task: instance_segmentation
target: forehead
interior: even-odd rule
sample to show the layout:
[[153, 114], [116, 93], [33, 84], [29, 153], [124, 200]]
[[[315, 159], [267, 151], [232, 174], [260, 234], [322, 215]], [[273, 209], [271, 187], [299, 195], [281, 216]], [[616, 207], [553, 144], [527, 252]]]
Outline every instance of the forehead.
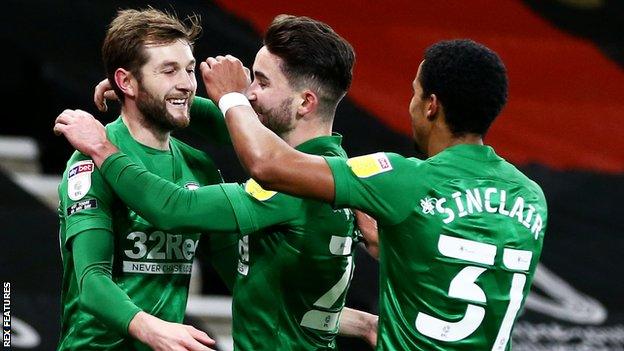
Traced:
[[283, 61], [280, 57], [269, 52], [269, 51], [264, 45], [258, 52], [255, 59], [253, 66], [254, 71], [260, 72], [266, 76], [271, 79], [286, 79], [281, 67], [282, 67]]
[[189, 43], [183, 40], [177, 40], [173, 42], [165, 44], [146, 44], [145, 49], [148, 59], [146, 65], [157, 66], [164, 63], [173, 62], [182, 65], [186, 65], [195, 61], [191, 47]]

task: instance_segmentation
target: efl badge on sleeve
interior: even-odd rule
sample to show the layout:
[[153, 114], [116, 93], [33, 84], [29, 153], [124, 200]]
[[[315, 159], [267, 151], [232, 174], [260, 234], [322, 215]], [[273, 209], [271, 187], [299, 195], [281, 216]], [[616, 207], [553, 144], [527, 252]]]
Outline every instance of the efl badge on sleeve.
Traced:
[[268, 191], [264, 189], [253, 179], [249, 179], [245, 184], [245, 191], [255, 198], [260, 201], [264, 201], [269, 199], [278, 193], [274, 191]]
[[68, 175], [68, 187], [67, 191], [70, 199], [76, 201], [84, 197], [88, 192], [91, 186], [91, 175], [95, 167], [92, 160], [84, 160], [86, 161], [75, 162], [70, 168]]
[[351, 158], [346, 162], [351, 168], [354, 174], [361, 178], [365, 178], [385, 172], [389, 171], [393, 169], [391, 164], [386, 154], [382, 152]]

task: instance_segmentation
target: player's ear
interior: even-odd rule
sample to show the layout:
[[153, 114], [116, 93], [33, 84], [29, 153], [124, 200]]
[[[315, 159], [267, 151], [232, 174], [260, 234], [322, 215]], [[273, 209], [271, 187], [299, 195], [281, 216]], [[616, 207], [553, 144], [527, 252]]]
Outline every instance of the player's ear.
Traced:
[[427, 99], [426, 106], [425, 104], [426, 110], [426, 116], [428, 120], [432, 121], [435, 119], [440, 108], [439, 101], [436, 95], [435, 94], [431, 94]]
[[312, 91], [307, 89], [300, 93], [299, 97], [301, 101], [297, 108], [297, 114], [300, 116], [305, 116], [305, 115], [315, 111], [317, 109], [319, 102], [317, 95]]
[[122, 68], [117, 68], [114, 74], [114, 79], [116, 84], [124, 94], [131, 97], [135, 97], [138, 93], [137, 88], [137, 83], [136, 79], [133, 74], [129, 71]]

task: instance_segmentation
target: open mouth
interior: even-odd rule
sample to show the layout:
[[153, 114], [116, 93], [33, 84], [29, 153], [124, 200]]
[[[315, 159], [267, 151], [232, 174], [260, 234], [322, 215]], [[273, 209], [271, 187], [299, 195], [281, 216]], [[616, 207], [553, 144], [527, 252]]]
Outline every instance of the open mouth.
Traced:
[[175, 108], [185, 108], [187, 105], [188, 99], [186, 98], [170, 98], [165, 101], [170, 105], [171, 105]]

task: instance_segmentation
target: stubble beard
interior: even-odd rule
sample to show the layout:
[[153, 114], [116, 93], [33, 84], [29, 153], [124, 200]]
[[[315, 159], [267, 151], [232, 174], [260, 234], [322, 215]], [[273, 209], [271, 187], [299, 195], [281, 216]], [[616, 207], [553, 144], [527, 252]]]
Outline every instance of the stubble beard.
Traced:
[[277, 107], [270, 109], [264, 109], [261, 107], [256, 107], [258, 113], [263, 116], [262, 123], [269, 129], [282, 138], [294, 129], [291, 122], [292, 113], [290, 108], [292, 104], [293, 98], [291, 97], [286, 99]]
[[[176, 119], [167, 109], [165, 100], [160, 100], [143, 87], [139, 87], [138, 97], [136, 101], [137, 108], [143, 116], [144, 127], [153, 128], [161, 132], [169, 132], [187, 127], [190, 122], [190, 118]], [[190, 108], [195, 94], [191, 94], [188, 98], [187, 116], [190, 116]]]

